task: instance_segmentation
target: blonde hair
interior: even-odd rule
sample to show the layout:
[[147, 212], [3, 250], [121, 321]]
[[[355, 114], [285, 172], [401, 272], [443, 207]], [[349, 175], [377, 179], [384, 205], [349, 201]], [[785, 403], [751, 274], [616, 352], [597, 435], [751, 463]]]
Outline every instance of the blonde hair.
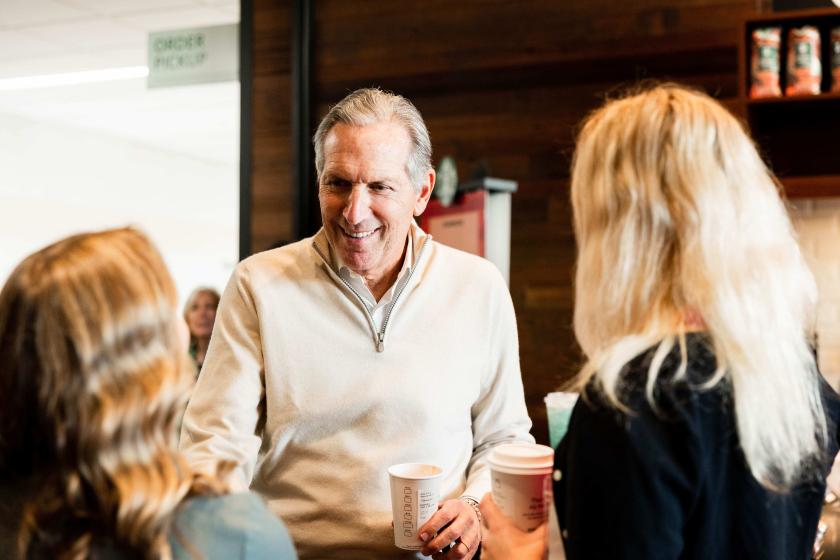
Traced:
[[719, 367], [705, 387], [711, 387], [725, 379], [732, 392], [739, 442], [753, 475], [768, 488], [783, 489], [800, 479], [816, 475], [815, 460], [820, 459], [827, 432], [815, 361], [809, 342], [816, 296], [815, 282], [802, 257], [776, 185], [741, 124], [718, 103], [703, 93], [672, 84], [666, 84], [608, 103], [585, 120], [573, 161], [571, 193], [574, 211], [574, 226], [579, 250], [576, 273], [574, 327], [587, 362], [575, 380], [579, 389], [592, 380], [614, 406], [622, 408], [619, 388], [624, 364], [647, 348], [658, 345], [646, 382], [647, 398], [654, 405], [653, 386], [665, 355], [679, 342], [682, 360], [676, 377], [682, 376], [687, 366], [683, 314], [699, 313], [704, 321]]
[[168, 536], [174, 512], [183, 499], [191, 494], [222, 493], [226, 489], [215, 478], [194, 473], [177, 450], [176, 425], [185, 406], [193, 376], [177, 333], [176, 291], [160, 256], [145, 236], [131, 228], [71, 236], [31, 255], [15, 269], [0, 294], [0, 476], [7, 481], [29, 481], [35, 492], [25, 500], [19, 540], [22, 557], [87, 558], [97, 543], [108, 543], [146, 558], [171, 558]]

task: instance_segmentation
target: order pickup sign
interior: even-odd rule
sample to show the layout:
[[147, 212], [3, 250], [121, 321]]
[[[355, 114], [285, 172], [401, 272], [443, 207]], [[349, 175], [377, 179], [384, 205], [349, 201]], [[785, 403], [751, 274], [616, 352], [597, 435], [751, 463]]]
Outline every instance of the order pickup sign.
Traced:
[[238, 24], [149, 33], [148, 43], [148, 61], [149, 73], [147, 83], [148, 88], [189, 85], [204, 83], [234, 81], [238, 79]]

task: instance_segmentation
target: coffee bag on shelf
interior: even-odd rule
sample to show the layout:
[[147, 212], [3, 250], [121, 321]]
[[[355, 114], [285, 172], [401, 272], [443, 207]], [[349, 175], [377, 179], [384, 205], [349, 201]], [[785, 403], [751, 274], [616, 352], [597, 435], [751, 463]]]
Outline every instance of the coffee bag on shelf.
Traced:
[[788, 33], [787, 80], [785, 95], [816, 95], [820, 93], [820, 85], [822, 77], [820, 54], [820, 37], [819, 30], [813, 26], [805, 26], [796, 28], [791, 28]]
[[781, 96], [780, 81], [780, 49], [781, 27], [768, 27], [753, 30], [752, 35], [751, 62], [751, 81], [749, 94], [751, 98], [776, 97]]

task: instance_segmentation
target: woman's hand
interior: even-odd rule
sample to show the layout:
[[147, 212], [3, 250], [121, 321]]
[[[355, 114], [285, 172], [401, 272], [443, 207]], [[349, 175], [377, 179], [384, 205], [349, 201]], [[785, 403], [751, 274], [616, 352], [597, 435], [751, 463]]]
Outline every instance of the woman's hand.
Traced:
[[519, 560], [543, 560], [547, 554], [547, 526], [546, 522], [531, 532], [526, 532], [517, 528], [510, 519], [505, 516], [495, 503], [490, 492], [484, 496], [480, 505], [483, 529], [482, 534], [482, 560], [508, 560], [512, 558]]

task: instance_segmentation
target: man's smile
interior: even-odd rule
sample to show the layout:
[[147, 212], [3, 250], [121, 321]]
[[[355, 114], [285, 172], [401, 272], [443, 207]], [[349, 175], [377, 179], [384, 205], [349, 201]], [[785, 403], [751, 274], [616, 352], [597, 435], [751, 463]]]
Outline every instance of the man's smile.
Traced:
[[345, 237], [353, 239], [364, 239], [369, 237], [380, 230], [381, 226], [371, 230], [365, 231], [348, 232], [342, 228], [340, 228]]

